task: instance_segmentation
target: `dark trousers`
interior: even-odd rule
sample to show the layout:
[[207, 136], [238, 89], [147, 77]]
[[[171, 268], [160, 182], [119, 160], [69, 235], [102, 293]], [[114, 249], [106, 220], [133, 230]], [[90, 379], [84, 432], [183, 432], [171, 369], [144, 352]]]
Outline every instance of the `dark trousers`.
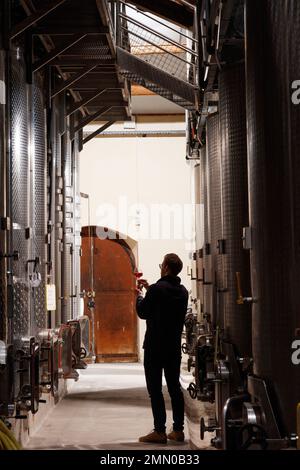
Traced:
[[153, 416], [154, 420], [154, 429], [159, 432], [164, 432], [166, 429], [166, 412], [164, 398], [162, 392], [162, 373], [164, 370], [164, 373], [171, 401], [173, 414], [173, 429], [176, 431], [182, 431], [184, 426], [184, 399], [179, 380], [180, 373], [181, 355], [176, 354], [176, 356], [164, 358], [164, 355], [159, 356], [145, 350], [144, 359], [145, 378], [146, 378], [147, 389], [150, 396]]

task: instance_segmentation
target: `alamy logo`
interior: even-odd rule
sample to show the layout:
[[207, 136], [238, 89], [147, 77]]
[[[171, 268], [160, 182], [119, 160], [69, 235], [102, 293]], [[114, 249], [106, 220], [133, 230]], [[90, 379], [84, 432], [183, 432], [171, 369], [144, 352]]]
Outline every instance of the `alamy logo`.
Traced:
[[291, 359], [293, 364], [295, 365], [299, 365], [300, 363], [300, 339], [296, 340], [294, 340], [291, 346], [292, 349], [295, 350], [292, 354]]
[[300, 103], [300, 80], [294, 80], [291, 85], [292, 90], [291, 100], [294, 105], [299, 105]]

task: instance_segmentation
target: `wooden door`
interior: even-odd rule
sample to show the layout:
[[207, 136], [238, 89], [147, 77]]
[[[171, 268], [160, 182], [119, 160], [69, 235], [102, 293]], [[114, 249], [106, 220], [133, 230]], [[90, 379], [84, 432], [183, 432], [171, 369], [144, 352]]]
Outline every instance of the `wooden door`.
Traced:
[[[134, 256], [126, 243], [122, 240], [100, 239], [94, 236], [96, 231], [92, 231], [94, 250], [94, 270], [95, 312], [95, 344], [96, 362], [134, 362], [138, 361], [137, 352], [137, 319], [135, 307], [135, 278], [134, 274], [135, 266]], [[83, 230], [82, 246], [81, 281], [82, 290], [90, 291], [90, 272], [91, 258], [90, 239]]]

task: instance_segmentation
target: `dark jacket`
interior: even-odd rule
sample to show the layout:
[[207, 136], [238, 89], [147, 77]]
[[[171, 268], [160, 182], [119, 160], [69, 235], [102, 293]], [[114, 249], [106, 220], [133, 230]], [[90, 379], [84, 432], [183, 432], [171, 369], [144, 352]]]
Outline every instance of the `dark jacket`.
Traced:
[[155, 283], [151, 285], [146, 293], [145, 298], [141, 296], [137, 296], [136, 309], [139, 317], [146, 320], [147, 327], [143, 347], [148, 352], [155, 354], [180, 354], [181, 348], [181, 336], [187, 309], [188, 297], [188, 291], [181, 283], [181, 278], [172, 276], [164, 276]]

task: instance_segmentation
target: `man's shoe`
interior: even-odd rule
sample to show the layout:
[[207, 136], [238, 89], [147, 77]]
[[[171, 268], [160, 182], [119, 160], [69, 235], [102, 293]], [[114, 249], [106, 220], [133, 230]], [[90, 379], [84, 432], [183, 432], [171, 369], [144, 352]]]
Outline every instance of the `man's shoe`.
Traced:
[[183, 431], [174, 431], [174, 430], [168, 434], [167, 437], [168, 439], [173, 440], [179, 442], [183, 442], [185, 437]]
[[166, 444], [167, 442], [167, 437], [165, 432], [158, 432], [154, 430], [154, 431], [146, 435], [139, 438], [139, 442], [148, 443]]

